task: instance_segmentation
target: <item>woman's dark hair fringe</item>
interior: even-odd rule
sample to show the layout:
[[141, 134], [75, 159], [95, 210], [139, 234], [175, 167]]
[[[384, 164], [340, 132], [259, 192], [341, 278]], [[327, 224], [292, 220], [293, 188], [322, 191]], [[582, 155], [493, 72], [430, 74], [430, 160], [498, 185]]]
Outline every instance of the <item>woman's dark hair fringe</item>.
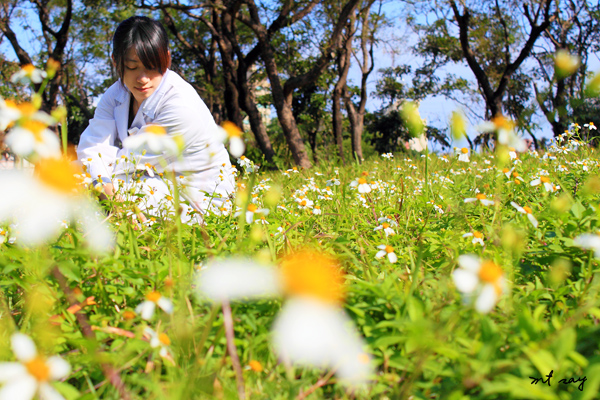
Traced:
[[122, 78], [124, 74], [125, 64], [125, 55], [130, 48], [133, 48], [145, 68], [158, 70], [163, 75], [170, 66], [171, 61], [167, 34], [163, 26], [158, 22], [144, 16], [134, 16], [120, 23], [115, 32], [113, 39], [113, 55], [116, 66], [118, 76]]

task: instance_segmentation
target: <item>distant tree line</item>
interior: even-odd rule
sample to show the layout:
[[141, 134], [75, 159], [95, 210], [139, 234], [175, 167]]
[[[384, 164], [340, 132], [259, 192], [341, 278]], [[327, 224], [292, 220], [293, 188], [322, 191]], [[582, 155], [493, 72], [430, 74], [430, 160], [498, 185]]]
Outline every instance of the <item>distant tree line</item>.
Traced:
[[[535, 117], [541, 111], [557, 136], [565, 130], [571, 120], [600, 123], [597, 99], [585, 87], [590, 80], [589, 59], [598, 53], [600, 10], [598, 2], [579, 0], [466, 0], [458, 1], [436, 0], [405, 1], [367, 0], [214, 0], [210, 1], [148, 0], [4, 0], [0, 5], [1, 40], [14, 54], [0, 54], [1, 96], [23, 98], [28, 94], [8, 82], [11, 74], [26, 63], [42, 67], [52, 58], [62, 66], [46, 88], [41, 102], [47, 111], [61, 104], [67, 106], [70, 140], [75, 143], [93, 114], [93, 102], [117, 77], [110, 59], [112, 33], [119, 22], [139, 13], [162, 21], [172, 38], [173, 68], [195, 87], [219, 123], [227, 119], [246, 129], [255, 143], [254, 155], [272, 165], [291, 157], [297, 165], [307, 168], [334, 153], [344, 162], [363, 159], [366, 151], [398, 151], [409, 138], [399, 108], [403, 100], [419, 101], [439, 94], [460, 103], [470, 115], [488, 119], [502, 114], [515, 120], [519, 130], [537, 142]], [[422, 61], [419, 66], [403, 64], [377, 71], [380, 75], [374, 77], [377, 50], [392, 30], [401, 26], [409, 27], [417, 41], [409, 50]], [[555, 55], [561, 50], [578, 58], [576, 69], [567, 75], [555, 70]], [[427, 127], [427, 137], [449, 147], [444, 128]], [[382, 108], [368, 113], [365, 106], [370, 95], [382, 99]], [[474, 144], [488, 144], [495, 139], [490, 133], [478, 135]], [[399, 11], [403, 21], [393, 20], [383, 11], [392, 7]], [[360, 81], [350, 85], [348, 77], [351, 66], [360, 73]], [[263, 114], [272, 108], [276, 113], [270, 124]], [[446, 72], [462, 65], [462, 74]], [[406, 45], [398, 41], [390, 44], [399, 48]]]

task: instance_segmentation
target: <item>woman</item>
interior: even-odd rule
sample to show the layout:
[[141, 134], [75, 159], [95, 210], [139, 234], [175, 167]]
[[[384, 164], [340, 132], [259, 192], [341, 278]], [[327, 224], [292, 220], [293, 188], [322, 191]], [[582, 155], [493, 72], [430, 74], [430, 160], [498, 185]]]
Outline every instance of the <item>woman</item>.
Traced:
[[[186, 190], [182, 194], [197, 211], [204, 211], [211, 205], [217, 206], [233, 192], [234, 187], [228, 153], [216, 132], [218, 128], [208, 109], [191, 85], [170, 69], [171, 59], [166, 32], [161, 24], [146, 17], [136, 16], [121, 22], [114, 35], [112, 59], [120, 80], [111, 86], [103, 95], [87, 128], [82, 134], [78, 148], [78, 158], [85, 164], [92, 178], [101, 185], [106, 196], [114, 196], [120, 183], [126, 186], [135, 184], [132, 178], [134, 170], [145, 171], [142, 178], [147, 196], [140, 206], [143, 211], [152, 213], [169, 197], [169, 187], [157, 174], [164, 172], [183, 178]], [[176, 156], [167, 152], [134, 152], [123, 145], [135, 135], [148, 130], [151, 125], [164, 128], [166, 135], [181, 144], [181, 154]]]

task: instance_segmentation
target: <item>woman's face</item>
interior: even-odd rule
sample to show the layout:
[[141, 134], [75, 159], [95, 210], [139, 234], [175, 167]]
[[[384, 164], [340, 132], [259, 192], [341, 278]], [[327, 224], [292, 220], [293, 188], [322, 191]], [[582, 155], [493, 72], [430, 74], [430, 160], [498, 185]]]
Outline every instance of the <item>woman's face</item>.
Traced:
[[139, 59], [134, 49], [129, 49], [125, 56], [123, 80], [124, 85], [129, 89], [136, 101], [138, 106], [156, 90], [162, 79], [163, 75], [156, 69], [147, 69]]

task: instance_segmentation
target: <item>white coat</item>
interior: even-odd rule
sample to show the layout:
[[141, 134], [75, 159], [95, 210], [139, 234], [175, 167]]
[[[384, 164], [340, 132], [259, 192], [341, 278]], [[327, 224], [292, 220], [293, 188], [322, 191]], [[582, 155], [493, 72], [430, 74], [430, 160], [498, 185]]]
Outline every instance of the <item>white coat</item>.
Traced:
[[[167, 69], [159, 85], [153, 94], [142, 102], [129, 130], [127, 125], [131, 94], [127, 88], [119, 81], [114, 84], [104, 93], [88, 126], [81, 136], [77, 151], [78, 157], [86, 165], [92, 178], [108, 182], [118, 179], [127, 181], [132, 171], [131, 165], [127, 167], [123, 159], [135, 160], [137, 166], [148, 164], [155, 166], [157, 172], [173, 171], [178, 175], [185, 175], [186, 192], [182, 195], [198, 210], [205, 210], [214, 193], [224, 198], [234, 192], [234, 184], [228, 152], [215, 134], [217, 126], [209, 110], [191, 85], [174, 72]], [[120, 148], [118, 144], [147, 124], [161, 125], [166, 130], [168, 135], [181, 136], [184, 144], [183, 152], [180, 158], [169, 157], [163, 154], [136, 154], [125, 148]], [[167, 191], [166, 185], [161, 182], [165, 189], [158, 192]]]

